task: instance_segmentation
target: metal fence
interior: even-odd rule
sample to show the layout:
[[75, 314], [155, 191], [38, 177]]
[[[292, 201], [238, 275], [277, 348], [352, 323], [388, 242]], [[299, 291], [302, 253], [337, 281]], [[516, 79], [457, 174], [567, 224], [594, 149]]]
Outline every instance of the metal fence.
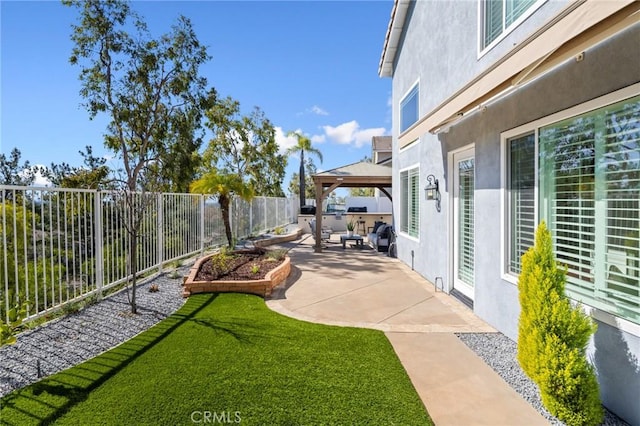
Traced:
[[[124, 193], [91, 190], [10, 186], [0, 185], [0, 318], [8, 320], [9, 309], [21, 301], [29, 301], [28, 319], [32, 319], [65, 305], [102, 292], [127, 280], [127, 264], [130, 251], [130, 234], [127, 230], [132, 211], [139, 212], [133, 216], [139, 221], [139, 236], [137, 246], [137, 262], [139, 274], [160, 271], [166, 263], [202, 252], [207, 248], [227, 244], [220, 208], [214, 198], [195, 194], [134, 194], [128, 198]], [[231, 208], [231, 223], [234, 236], [243, 238], [296, 221], [297, 201], [293, 199], [258, 197], [249, 202], [234, 198]], [[133, 205], [135, 209], [126, 208]]]

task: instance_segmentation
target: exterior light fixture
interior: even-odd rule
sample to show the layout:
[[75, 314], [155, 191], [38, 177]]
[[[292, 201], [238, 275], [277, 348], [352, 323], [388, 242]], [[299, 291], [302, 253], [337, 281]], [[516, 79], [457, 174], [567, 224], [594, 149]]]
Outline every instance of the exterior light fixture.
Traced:
[[439, 190], [439, 183], [433, 174], [427, 176], [427, 184], [425, 188], [425, 196], [426, 200], [436, 200], [436, 208], [439, 213], [441, 211], [441, 207], [440, 200], [441, 198]]

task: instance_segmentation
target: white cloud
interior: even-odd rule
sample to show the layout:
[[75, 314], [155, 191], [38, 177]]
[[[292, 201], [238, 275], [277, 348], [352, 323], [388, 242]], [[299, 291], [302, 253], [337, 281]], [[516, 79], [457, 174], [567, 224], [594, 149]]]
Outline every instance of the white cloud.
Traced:
[[353, 136], [359, 126], [355, 120], [338, 125], [335, 127], [327, 125], [322, 127], [328, 137], [334, 141], [340, 144], [349, 144], [353, 141]]
[[330, 114], [327, 111], [316, 105], [315, 104], [312, 108], [311, 106], [311, 112], [317, 115], [319, 115], [326, 116]]
[[334, 127], [328, 125], [322, 127], [327, 137], [339, 144], [352, 145], [359, 148], [371, 142], [372, 137], [375, 136], [384, 135], [386, 131], [384, 128], [377, 128], [361, 129], [357, 121], [353, 120]]
[[[297, 138], [294, 136], [287, 136], [281, 127], [275, 126], [275, 140], [279, 147], [279, 153], [283, 153], [289, 148], [297, 144]], [[296, 130], [299, 131], [301, 130]]]
[[327, 116], [330, 114], [326, 110], [321, 107], [317, 105], [313, 105], [312, 107], [308, 108], [301, 112], [296, 113], [296, 116], [302, 116], [306, 114], [313, 114], [321, 116]]
[[320, 144], [325, 142], [326, 140], [326, 136], [324, 135], [313, 135], [310, 139], [312, 143], [318, 143]]

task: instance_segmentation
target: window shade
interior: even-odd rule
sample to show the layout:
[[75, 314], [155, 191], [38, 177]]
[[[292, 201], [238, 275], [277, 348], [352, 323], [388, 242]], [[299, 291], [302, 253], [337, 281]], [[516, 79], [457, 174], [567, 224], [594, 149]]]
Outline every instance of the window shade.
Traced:
[[401, 232], [408, 232], [409, 213], [408, 209], [409, 201], [409, 184], [408, 173], [409, 172], [405, 171], [400, 174], [401, 181], [400, 202], [400, 228]]
[[500, 36], [506, 29], [517, 21], [537, 0], [483, 0], [483, 18], [484, 22], [482, 48], [485, 48]]
[[540, 129], [540, 163], [541, 212], [553, 234], [555, 255], [560, 262], [568, 266], [567, 293], [576, 299], [638, 322], [640, 317], [640, 96], [632, 99]]
[[513, 23], [530, 7], [538, 0], [506, 0], [505, 23], [506, 28]]
[[487, 46], [501, 34], [504, 30], [503, 23], [503, 0], [485, 0], [484, 5], [484, 15], [483, 48]]
[[605, 176], [603, 207], [606, 207], [606, 227], [605, 286], [604, 295], [622, 309], [626, 315], [635, 316], [636, 320], [640, 319], [640, 164], [640, 96], [633, 101], [626, 102], [604, 109], [604, 119], [605, 135], [604, 140], [603, 155], [600, 160], [598, 170], [602, 170]]
[[409, 219], [408, 234], [414, 237], [418, 237], [419, 231], [419, 170], [416, 168], [409, 171], [410, 198], [409, 199]]
[[474, 285], [474, 184], [474, 159], [468, 159], [458, 163], [459, 183], [458, 230], [459, 228], [458, 255], [458, 276], [462, 281], [471, 286]]
[[419, 237], [419, 194], [420, 190], [419, 185], [419, 168], [414, 168], [409, 170], [401, 172], [400, 176], [401, 180], [401, 199], [400, 231], [414, 237]]
[[518, 275], [521, 271], [521, 257], [534, 243], [535, 228], [536, 224], [535, 209], [535, 134], [531, 134], [508, 140], [509, 193], [510, 216], [509, 221], [509, 236], [510, 246], [508, 264], [508, 272]]

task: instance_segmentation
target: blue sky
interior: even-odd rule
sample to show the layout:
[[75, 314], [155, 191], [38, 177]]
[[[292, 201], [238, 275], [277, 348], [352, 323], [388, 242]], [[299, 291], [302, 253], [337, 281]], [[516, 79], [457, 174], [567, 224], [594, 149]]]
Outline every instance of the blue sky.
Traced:
[[[378, 65], [392, 6], [392, 0], [376, 1], [205, 1], [184, 2], [164, 1], [136, 1], [131, 7], [144, 17], [154, 36], [166, 32], [180, 13], [190, 18], [200, 41], [207, 46], [212, 60], [202, 68], [202, 73], [222, 96], [230, 96], [240, 101], [243, 112], [247, 113], [255, 106], [259, 106], [276, 127], [278, 141], [283, 149], [293, 142], [284, 135], [291, 130], [300, 130], [312, 139], [325, 158], [323, 163], [315, 162], [321, 171], [358, 161], [370, 153], [371, 136], [390, 134], [391, 120], [390, 98], [391, 80], [377, 77]], [[69, 64], [71, 24], [76, 23], [77, 11], [56, 1], [39, 2], [2, 0], [0, 4], [0, 52], [1, 128], [0, 151], [6, 154], [15, 146], [21, 150], [23, 159], [35, 164], [67, 162], [78, 166], [83, 158], [77, 152], [90, 144], [98, 155], [110, 155], [103, 147], [103, 136], [107, 121], [102, 116], [90, 121], [87, 113], [80, 105], [78, 68]], [[291, 173], [297, 170], [299, 159], [290, 157], [283, 189], [287, 191]]]

